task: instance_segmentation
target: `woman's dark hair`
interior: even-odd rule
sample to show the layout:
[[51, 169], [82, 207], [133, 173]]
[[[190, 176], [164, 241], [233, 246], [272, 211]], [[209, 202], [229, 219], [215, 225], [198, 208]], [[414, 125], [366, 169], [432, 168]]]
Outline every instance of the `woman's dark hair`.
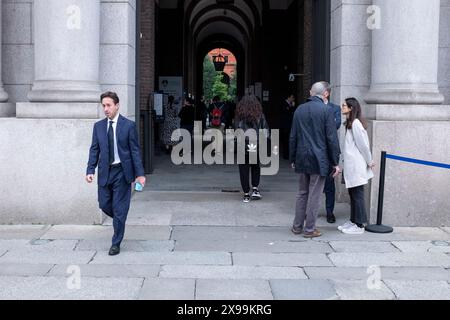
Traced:
[[362, 113], [362, 109], [360, 105], [360, 104], [356, 98], [347, 98], [346, 101], [347, 106], [351, 109], [351, 112], [346, 122], [346, 128], [348, 129], [352, 129], [352, 126], [355, 119], [358, 119], [362, 124], [365, 129], [367, 129], [367, 121], [363, 118]]
[[104, 93], [101, 96], [100, 102], [101, 102], [106, 98], [111, 98], [114, 102], [114, 104], [118, 105], [120, 101], [118, 95], [114, 92], [109, 91]]
[[263, 112], [262, 105], [254, 95], [245, 95], [240, 101], [237, 106], [236, 113], [236, 118], [237, 122], [242, 120], [248, 123], [253, 123], [255, 124], [259, 122], [263, 116]]
[[171, 104], [173, 103], [175, 99], [174, 96], [170, 95], [168, 98], [168, 103]]

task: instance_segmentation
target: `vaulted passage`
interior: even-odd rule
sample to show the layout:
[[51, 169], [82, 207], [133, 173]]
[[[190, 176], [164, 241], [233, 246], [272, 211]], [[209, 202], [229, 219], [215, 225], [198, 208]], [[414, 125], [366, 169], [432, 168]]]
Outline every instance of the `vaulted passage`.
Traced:
[[[222, 49], [233, 53], [237, 62], [236, 69], [236, 89], [237, 99], [250, 91], [258, 96], [263, 104], [265, 114], [271, 128], [280, 128], [280, 105], [289, 93], [294, 93], [299, 103], [307, 97], [311, 83], [317, 80], [329, 80], [329, 1], [317, 0], [188, 0], [160, 0], [155, 4], [150, 1], [140, 1], [141, 20], [138, 24], [143, 35], [138, 69], [141, 81], [141, 108], [143, 115], [153, 108], [153, 99], [149, 94], [160, 91], [174, 95], [179, 108], [184, 97], [193, 97], [197, 102], [204, 94], [204, 57], [214, 49]], [[154, 119], [147, 119], [144, 136], [148, 171], [152, 171], [155, 163], [154, 157], [159, 154], [159, 133], [162, 122]], [[154, 42], [144, 35], [154, 32]]]

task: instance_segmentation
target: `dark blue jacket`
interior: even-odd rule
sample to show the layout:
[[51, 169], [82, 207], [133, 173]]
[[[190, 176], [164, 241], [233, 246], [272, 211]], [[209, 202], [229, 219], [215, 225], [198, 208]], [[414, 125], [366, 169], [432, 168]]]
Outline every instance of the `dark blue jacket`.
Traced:
[[332, 109], [325, 105], [319, 97], [310, 97], [307, 102], [299, 107], [295, 113], [292, 126], [290, 141], [290, 157], [291, 163], [295, 163], [297, 173], [311, 174], [316, 174], [326, 178], [330, 173], [330, 167], [338, 166], [339, 162], [340, 150], [336, 127], [335, 115]]
[[339, 130], [342, 124], [342, 113], [341, 108], [337, 105], [330, 102], [328, 103], [328, 107], [329, 107], [333, 110], [335, 118], [336, 126], [337, 130]]
[[[120, 115], [117, 122], [116, 132], [118, 152], [121, 162], [125, 178], [128, 183], [133, 183], [138, 176], [145, 176], [141, 156], [137, 135], [136, 126], [134, 122]], [[92, 143], [89, 154], [89, 159], [87, 169], [87, 175], [91, 174], [95, 174], [95, 170], [98, 164], [98, 184], [101, 186], [106, 186], [108, 179], [110, 167], [109, 164], [109, 146], [107, 134], [108, 127], [108, 119], [106, 118], [94, 124]]]

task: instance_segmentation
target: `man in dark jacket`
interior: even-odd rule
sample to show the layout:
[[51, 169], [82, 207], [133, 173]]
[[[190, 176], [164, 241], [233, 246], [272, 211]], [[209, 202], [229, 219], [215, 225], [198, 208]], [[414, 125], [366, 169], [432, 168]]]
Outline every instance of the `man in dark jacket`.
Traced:
[[287, 160], [289, 159], [289, 149], [290, 137], [291, 127], [293, 119], [294, 114], [296, 110], [295, 102], [295, 98], [294, 94], [289, 94], [286, 100], [283, 101], [281, 107], [280, 112], [281, 116], [280, 123], [281, 145], [283, 154], [283, 158]]
[[[290, 160], [295, 171], [300, 175], [299, 190], [296, 206], [296, 214], [292, 229], [293, 234], [299, 234], [304, 233], [304, 237], [308, 238], [312, 238], [321, 236], [320, 231], [316, 229], [316, 223], [319, 207], [320, 197], [324, 189], [326, 177], [331, 174], [336, 177], [340, 172], [339, 163], [340, 149], [337, 134], [334, 114], [330, 108], [324, 104], [323, 100], [326, 90], [325, 86], [320, 82], [313, 85], [311, 92], [311, 96], [306, 103], [298, 108], [294, 115], [292, 126], [290, 141]], [[334, 167], [334, 171], [330, 173], [330, 167]]]
[[[335, 179], [329, 175], [326, 180], [325, 185], [324, 191], [326, 198], [326, 204], [327, 222], [332, 224], [336, 222], [336, 219], [334, 214], [335, 200], [336, 187], [335, 186]], [[322, 82], [326, 89], [324, 97], [324, 102], [333, 112], [336, 125], [337, 132], [340, 128], [342, 123], [341, 109], [338, 105], [334, 104], [330, 101], [331, 89], [331, 85], [327, 82]]]

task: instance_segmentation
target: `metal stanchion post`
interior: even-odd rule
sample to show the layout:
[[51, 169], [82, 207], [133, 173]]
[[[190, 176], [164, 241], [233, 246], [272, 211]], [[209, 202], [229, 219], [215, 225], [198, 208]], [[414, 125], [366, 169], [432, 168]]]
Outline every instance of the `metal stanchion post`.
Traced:
[[368, 232], [377, 233], [392, 233], [394, 228], [382, 225], [382, 218], [383, 210], [384, 196], [385, 176], [386, 164], [386, 160], [387, 152], [383, 151], [381, 155], [381, 163], [380, 174], [379, 189], [378, 200], [377, 221], [377, 225], [369, 225], [365, 228]]

